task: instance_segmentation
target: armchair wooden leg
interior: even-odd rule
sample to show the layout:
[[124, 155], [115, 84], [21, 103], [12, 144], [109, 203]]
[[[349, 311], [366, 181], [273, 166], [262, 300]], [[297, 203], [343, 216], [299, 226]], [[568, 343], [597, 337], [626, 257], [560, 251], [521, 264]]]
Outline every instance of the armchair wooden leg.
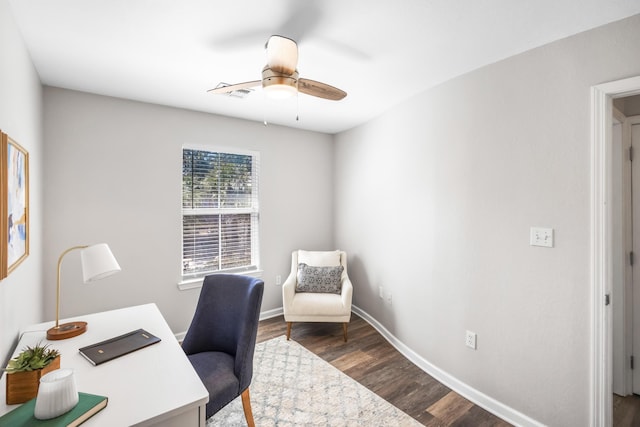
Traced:
[[343, 328], [343, 332], [344, 342], [347, 342], [347, 333], [348, 323], [344, 323], [342, 324]]
[[287, 329], [286, 336], [287, 340], [290, 340], [290, 336], [291, 332], [292, 322], [287, 322]]
[[250, 400], [249, 389], [248, 387], [241, 395], [244, 413], [247, 423], [248, 427], [255, 427], [255, 423], [253, 418]]

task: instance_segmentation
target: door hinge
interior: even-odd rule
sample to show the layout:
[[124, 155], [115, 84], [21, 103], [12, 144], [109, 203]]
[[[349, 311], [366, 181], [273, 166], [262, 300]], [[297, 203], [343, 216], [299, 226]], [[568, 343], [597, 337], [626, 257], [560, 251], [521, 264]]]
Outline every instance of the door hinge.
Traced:
[[629, 148], [629, 160], [632, 161], [634, 160], [634, 147], [632, 146], [630, 147]]
[[634, 253], [632, 250], [629, 254], [629, 261], [631, 266], [633, 266], [635, 261], [635, 258]]
[[633, 370], [634, 370], [634, 358], [633, 354], [630, 358], [630, 369]]
[[610, 296], [611, 295], [607, 294], [605, 296], [605, 304], [607, 307], [610, 303]]

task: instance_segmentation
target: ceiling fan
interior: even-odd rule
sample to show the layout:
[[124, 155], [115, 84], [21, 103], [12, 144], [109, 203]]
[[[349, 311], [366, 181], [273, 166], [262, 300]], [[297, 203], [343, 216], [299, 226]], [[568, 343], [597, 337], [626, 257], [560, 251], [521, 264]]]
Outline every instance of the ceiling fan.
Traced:
[[267, 64], [262, 71], [262, 78], [263, 79], [214, 88], [207, 91], [216, 94], [229, 93], [238, 90], [245, 89], [261, 85], [264, 91], [273, 98], [286, 98], [298, 92], [317, 97], [330, 100], [342, 100], [347, 94], [343, 91], [325, 83], [299, 77], [297, 69], [298, 53], [297, 43], [289, 38], [273, 34], [266, 43]]

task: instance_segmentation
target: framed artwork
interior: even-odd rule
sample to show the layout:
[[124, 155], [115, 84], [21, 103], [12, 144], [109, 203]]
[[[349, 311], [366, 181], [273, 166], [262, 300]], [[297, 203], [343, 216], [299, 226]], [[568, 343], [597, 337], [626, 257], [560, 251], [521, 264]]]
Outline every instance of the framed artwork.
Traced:
[[2, 227], [0, 234], [2, 241], [0, 249], [0, 274], [2, 278], [7, 277], [29, 254], [29, 156], [27, 151], [6, 134], [2, 134], [0, 164], [0, 168], [2, 199], [1, 219]]

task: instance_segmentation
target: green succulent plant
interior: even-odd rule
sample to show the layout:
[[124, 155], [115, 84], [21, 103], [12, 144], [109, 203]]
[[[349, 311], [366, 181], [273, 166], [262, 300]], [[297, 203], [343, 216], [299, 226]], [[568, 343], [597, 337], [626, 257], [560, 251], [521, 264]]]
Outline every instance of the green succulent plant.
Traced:
[[16, 357], [10, 360], [5, 371], [9, 373], [31, 371], [41, 369], [50, 364], [54, 359], [60, 355], [59, 351], [54, 349], [49, 348], [49, 344], [41, 345], [40, 343], [32, 347], [28, 346]]

